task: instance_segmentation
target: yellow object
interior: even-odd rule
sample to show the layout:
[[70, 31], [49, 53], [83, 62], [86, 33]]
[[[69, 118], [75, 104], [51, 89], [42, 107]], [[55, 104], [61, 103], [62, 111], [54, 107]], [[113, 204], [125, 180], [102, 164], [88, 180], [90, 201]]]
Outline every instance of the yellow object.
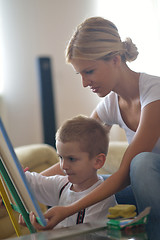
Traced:
[[12, 208], [9, 200], [3, 185], [1, 179], [0, 180], [0, 191], [2, 198], [3, 201], [5, 205], [7, 211], [12, 223], [16, 233], [19, 238], [20, 235], [20, 231], [18, 223], [14, 215], [13, 210]]
[[114, 207], [110, 207], [109, 209], [109, 213], [111, 213], [106, 216], [109, 218], [117, 218], [121, 217], [126, 218], [131, 218], [136, 216], [137, 214], [135, 210], [136, 210], [136, 209], [135, 205], [123, 204], [120, 204], [116, 205]]

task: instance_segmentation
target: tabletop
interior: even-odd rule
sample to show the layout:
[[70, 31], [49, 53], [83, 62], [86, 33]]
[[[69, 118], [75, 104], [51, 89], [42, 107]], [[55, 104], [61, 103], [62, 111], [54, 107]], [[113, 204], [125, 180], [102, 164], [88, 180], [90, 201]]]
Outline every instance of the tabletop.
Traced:
[[148, 239], [147, 235], [143, 226], [134, 228], [135, 229], [117, 230], [111, 230], [107, 229], [107, 227], [105, 223], [92, 223], [94, 224], [88, 223], [83, 223], [85, 224], [80, 224], [70, 227], [65, 227], [65, 228], [49, 230], [27, 235], [20, 237], [16, 238], [12, 238], [12, 240], [63, 240], [97, 240], [118, 239], [123, 239], [123, 240], [127, 239], [138, 240], [142, 240], [140, 239], [146, 240]]

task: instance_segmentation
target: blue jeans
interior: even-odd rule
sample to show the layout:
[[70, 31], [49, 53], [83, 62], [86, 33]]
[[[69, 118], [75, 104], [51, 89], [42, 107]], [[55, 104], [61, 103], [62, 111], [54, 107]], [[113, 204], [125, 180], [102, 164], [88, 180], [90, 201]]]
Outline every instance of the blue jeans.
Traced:
[[[137, 208], [137, 205], [133, 192], [131, 186], [129, 186], [124, 189], [116, 193], [115, 196], [116, 200], [118, 204], [128, 204], [135, 205], [136, 207]], [[106, 175], [101, 175], [104, 179], [105, 181], [110, 175], [108, 174], [104, 174]], [[137, 210], [137, 214], [138, 212], [138, 208]]]
[[151, 211], [149, 217], [147, 226], [147, 230], [149, 237], [149, 239], [160, 239], [160, 154], [158, 154], [147, 152], [143, 152], [134, 157], [131, 163], [130, 172], [131, 186], [137, 203], [138, 211], [140, 212], [144, 210], [147, 206], [151, 206]]

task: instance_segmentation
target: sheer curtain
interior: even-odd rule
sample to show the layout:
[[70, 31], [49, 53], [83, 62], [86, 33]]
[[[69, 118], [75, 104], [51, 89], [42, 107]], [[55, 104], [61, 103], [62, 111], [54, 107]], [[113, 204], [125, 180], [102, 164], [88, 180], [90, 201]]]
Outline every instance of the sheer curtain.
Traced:
[[138, 49], [139, 53], [138, 58], [133, 62], [128, 65], [134, 70], [160, 76], [160, 59], [159, 61], [160, 52], [160, 0], [97, 0], [97, 15], [101, 16], [110, 20], [115, 23], [119, 30], [120, 35], [123, 41], [126, 37], [130, 37], [136, 45]]

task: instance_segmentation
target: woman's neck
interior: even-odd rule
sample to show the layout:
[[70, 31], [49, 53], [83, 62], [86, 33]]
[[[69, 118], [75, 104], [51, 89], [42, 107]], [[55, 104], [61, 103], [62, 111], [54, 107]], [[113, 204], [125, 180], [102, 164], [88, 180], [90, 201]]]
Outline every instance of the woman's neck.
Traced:
[[140, 73], [135, 72], [130, 69], [126, 64], [123, 64], [123, 66], [121, 69], [117, 86], [115, 88], [113, 91], [118, 94], [118, 96], [124, 100], [125, 101], [129, 103], [137, 99], [139, 99], [139, 81]]

